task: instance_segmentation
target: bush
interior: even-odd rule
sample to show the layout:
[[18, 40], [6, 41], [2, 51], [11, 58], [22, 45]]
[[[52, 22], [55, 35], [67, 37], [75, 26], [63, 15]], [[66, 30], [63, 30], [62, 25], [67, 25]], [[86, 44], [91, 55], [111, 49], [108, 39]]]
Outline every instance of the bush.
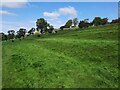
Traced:
[[38, 30], [37, 33], [36, 31], [34, 35], [40, 37], [41, 34]]

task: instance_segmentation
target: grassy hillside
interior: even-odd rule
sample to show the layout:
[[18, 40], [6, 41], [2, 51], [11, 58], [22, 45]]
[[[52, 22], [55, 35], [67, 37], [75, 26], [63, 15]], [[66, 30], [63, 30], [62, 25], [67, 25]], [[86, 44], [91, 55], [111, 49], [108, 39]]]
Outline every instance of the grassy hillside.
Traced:
[[13, 43], [10, 41], [4, 41], [3, 44], [3, 87], [11, 87], [15, 88], [17, 87], [22, 88], [26, 87], [33, 88], [82, 88], [89, 87], [87, 88], [94, 87], [92, 88], [99, 87], [104, 87], [111, 88], [118, 87], [118, 34], [117, 25], [107, 25], [105, 26], [91, 27], [86, 30], [79, 30], [81, 29], [68, 31], [66, 30], [60, 31], [56, 34], [52, 34], [42, 35], [41, 37], [31, 36], [27, 37], [23, 40], [21, 41], [17, 40]]

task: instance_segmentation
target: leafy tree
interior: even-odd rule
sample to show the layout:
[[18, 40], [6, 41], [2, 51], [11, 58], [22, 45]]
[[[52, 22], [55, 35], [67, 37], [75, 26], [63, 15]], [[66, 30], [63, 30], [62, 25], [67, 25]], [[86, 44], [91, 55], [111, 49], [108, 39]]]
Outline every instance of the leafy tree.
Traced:
[[71, 19], [67, 21], [65, 25], [60, 27], [61, 31], [62, 30], [65, 28], [70, 28], [72, 25], [72, 20]]
[[47, 21], [43, 18], [39, 18], [41, 19], [37, 19], [36, 24], [36, 25], [39, 31], [40, 28], [42, 34], [43, 32], [43, 30], [47, 29], [48, 23], [47, 25]]
[[49, 32], [50, 28], [51, 25], [48, 23], [46, 25], [45, 32]]
[[104, 25], [108, 23], [108, 18], [103, 18], [101, 21], [101, 25]]
[[83, 22], [88, 23], [89, 18], [88, 20], [88, 18], [83, 20], [85, 21]]
[[80, 23], [78, 25], [79, 28], [86, 28], [90, 26], [90, 23], [84, 21], [80, 21]]
[[35, 36], [41, 37], [40, 36], [40, 32], [38, 30], [36, 33], [35, 31]]
[[70, 28], [71, 25], [72, 27], [72, 20], [68, 20], [65, 25], [65, 28]]
[[79, 28], [83, 28], [84, 24], [84, 21], [80, 21], [78, 25]]
[[8, 37], [9, 41], [11, 38], [13, 43], [15, 41], [13, 40], [15, 36], [15, 31], [13, 30], [9, 30], [8, 33]]
[[93, 21], [93, 24], [96, 26], [101, 25], [102, 19], [99, 17], [95, 17]]
[[51, 33], [53, 33], [51, 32], [55, 29], [54, 28], [51, 24], [49, 27], [49, 31], [47, 32]]
[[65, 29], [65, 26], [61, 26], [60, 28], [62, 31], [64, 27]]
[[21, 41], [21, 37], [23, 37], [24, 39], [25, 35], [26, 31], [27, 33], [26, 29], [22, 28], [20, 28], [19, 31], [15, 32], [17, 33], [16, 38], [19, 38]]
[[120, 18], [112, 20], [111, 24], [120, 23]]
[[90, 21], [89, 26], [93, 26], [93, 22], [91, 22]]
[[35, 28], [31, 28], [28, 32], [31, 36], [32, 33], [33, 35], [35, 31]]
[[15, 34], [15, 31], [13, 30], [9, 30], [8, 32], [9, 36], [11, 34]]
[[76, 18], [75, 18], [74, 17], [73, 22], [75, 28], [78, 23], [78, 19]]
[[27, 32], [26, 29], [22, 28], [19, 29], [20, 34], [24, 37], [26, 32]]
[[7, 35], [3, 33], [0, 33], [0, 34], [2, 37], [2, 41], [6, 40], [7, 42]]

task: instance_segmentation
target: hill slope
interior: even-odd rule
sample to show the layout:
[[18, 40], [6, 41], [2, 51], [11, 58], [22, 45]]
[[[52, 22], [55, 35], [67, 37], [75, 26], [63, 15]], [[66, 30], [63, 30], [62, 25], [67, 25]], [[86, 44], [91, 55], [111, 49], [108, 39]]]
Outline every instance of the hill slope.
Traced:
[[38, 88], [50, 88], [48, 87], [55, 88], [73, 88], [98, 87], [118, 87], [118, 34], [117, 25], [105, 25], [107, 26], [91, 27], [86, 30], [74, 30], [66, 31], [68, 30], [60, 31], [56, 34], [51, 34], [44, 35], [38, 38], [39, 37], [33, 36], [27, 37], [23, 40], [22, 41], [16, 40], [13, 44], [11, 41], [3, 42], [3, 87], [17, 87], [22, 88], [26, 87], [33, 88], [33, 87]]

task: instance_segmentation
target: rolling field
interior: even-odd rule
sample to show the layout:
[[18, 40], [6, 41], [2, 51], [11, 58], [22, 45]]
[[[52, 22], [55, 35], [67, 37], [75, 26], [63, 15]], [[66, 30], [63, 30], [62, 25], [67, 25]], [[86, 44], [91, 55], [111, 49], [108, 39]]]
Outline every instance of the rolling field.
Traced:
[[11, 41], [4, 41], [3, 43], [2, 52], [3, 78], [2, 85], [3, 83], [3, 88], [117, 88], [118, 86], [118, 35], [117, 24], [115, 25], [110, 25], [94, 27], [91, 27], [86, 30], [82, 30], [78, 29], [69, 31], [67, 30], [60, 31], [56, 34], [52, 34], [42, 35], [41, 37], [31, 36], [27, 37], [23, 40], [22, 41], [16, 40], [12, 43]]

